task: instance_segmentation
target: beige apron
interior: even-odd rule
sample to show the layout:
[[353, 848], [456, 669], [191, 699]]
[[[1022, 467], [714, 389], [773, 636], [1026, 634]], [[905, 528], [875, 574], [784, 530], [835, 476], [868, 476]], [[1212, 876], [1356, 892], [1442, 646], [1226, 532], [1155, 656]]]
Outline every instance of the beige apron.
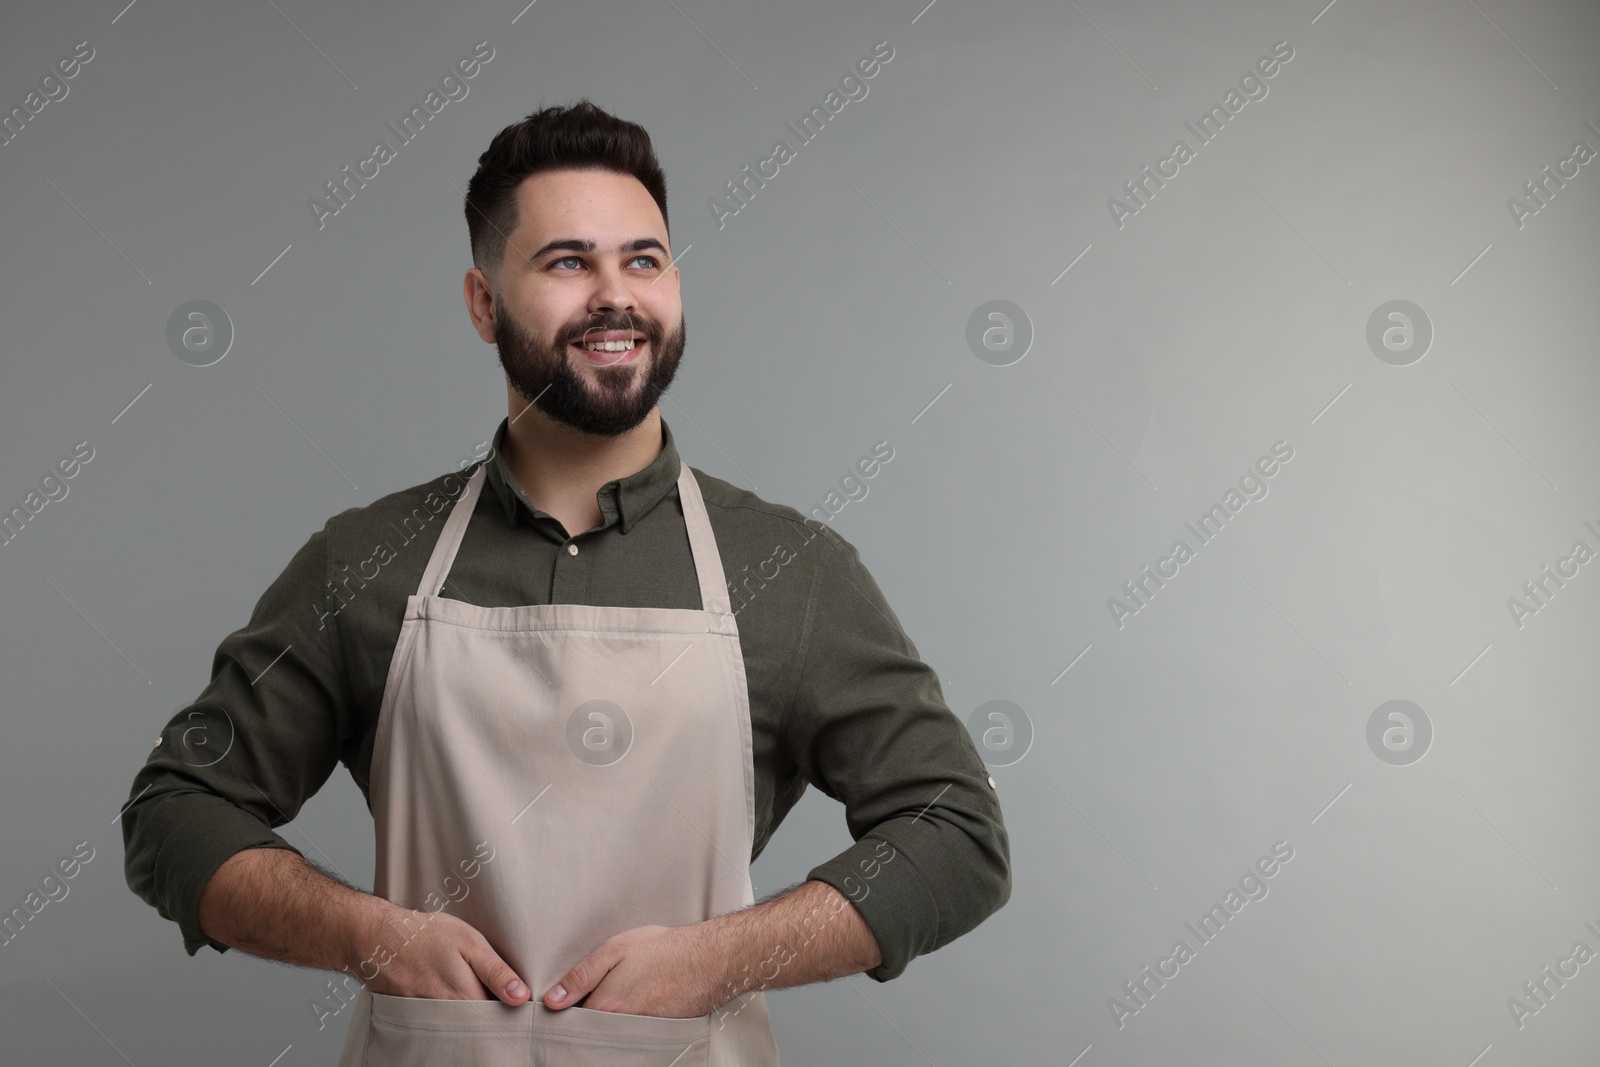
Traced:
[[[559, 604], [484, 608], [439, 596], [486, 478], [480, 464], [450, 513], [415, 596], [410, 596], [383, 695], [371, 767], [370, 795], [376, 830], [375, 895], [425, 913], [442, 909], [474, 926], [530, 987], [531, 1000], [515, 1008], [496, 1000], [434, 1000], [359, 992], [339, 1067], [454, 1065], [503, 1067], [776, 1067], [779, 1061], [763, 993], [745, 992], [704, 1017], [663, 1018], [543, 1005], [543, 993], [606, 938], [639, 925], [689, 925], [754, 903], [748, 870], [755, 819], [751, 727], [744, 662], [716, 544], [697, 482], [685, 463], [677, 483], [703, 604], [701, 610]], [[407, 934], [399, 931], [385, 944], [403, 954]], [[374, 962], [359, 977], [375, 978]]]

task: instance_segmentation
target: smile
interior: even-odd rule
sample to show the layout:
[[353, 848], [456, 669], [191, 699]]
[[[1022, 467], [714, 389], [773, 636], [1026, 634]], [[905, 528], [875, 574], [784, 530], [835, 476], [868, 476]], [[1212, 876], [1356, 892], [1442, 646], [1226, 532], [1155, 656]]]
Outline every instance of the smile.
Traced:
[[638, 337], [589, 342], [573, 342], [572, 346], [582, 351], [586, 360], [595, 365], [607, 366], [620, 364], [636, 358], [636, 353], [645, 347], [646, 339]]

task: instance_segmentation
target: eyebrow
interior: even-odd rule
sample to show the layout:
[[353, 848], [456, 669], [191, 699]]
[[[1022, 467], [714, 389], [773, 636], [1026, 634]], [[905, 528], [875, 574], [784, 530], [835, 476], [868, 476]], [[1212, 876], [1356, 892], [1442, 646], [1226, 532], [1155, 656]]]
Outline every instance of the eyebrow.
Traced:
[[[597, 249], [597, 243], [591, 240], [574, 238], [565, 238], [550, 241], [528, 257], [530, 261], [541, 258], [550, 252], [560, 250], [576, 252], [591, 253]], [[655, 248], [664, 254], [669, 254], [660, 241], [652, 237], [641, 237], [617, 246], [617, 252], [622, 253], [638, 252]]]

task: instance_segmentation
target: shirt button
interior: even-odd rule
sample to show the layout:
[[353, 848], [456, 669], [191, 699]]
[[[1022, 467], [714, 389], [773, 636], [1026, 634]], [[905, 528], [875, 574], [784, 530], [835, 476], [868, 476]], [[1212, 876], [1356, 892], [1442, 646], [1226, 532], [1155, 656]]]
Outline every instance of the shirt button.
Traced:
[[569, 543], [566, 547], [567, 553], [573, 556], [577, 555], [579, 551], [578, 546], [574, 543]]
[[996, 788], [996, 783], [992, 776], [989, 776], [987, 780], [991, 788]]

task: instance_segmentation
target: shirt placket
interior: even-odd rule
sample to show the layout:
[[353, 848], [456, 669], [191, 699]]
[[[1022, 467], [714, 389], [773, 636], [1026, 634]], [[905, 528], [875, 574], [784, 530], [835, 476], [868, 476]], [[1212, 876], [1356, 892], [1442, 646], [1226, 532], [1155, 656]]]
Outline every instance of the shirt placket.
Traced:
[[592, 542], [587, 535], [566, 539], [558, 549], [553, 570], [550, 603], [584, 603], [589, 581]]

